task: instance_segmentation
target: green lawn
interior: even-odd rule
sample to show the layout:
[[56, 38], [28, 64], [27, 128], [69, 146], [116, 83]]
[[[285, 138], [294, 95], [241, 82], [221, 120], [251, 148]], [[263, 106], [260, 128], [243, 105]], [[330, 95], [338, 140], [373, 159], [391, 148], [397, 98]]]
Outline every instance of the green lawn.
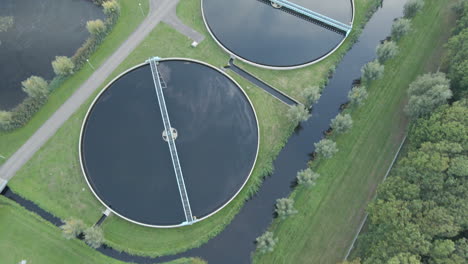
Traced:
[[[55, 112], [76, 89], [90, 77], [93, 72], [91, 68], [86, 65], [83, 68], [68, 79], [50, 95], [48, 102], [34, 116], [25, 126], [12, 132], [6, 133], [0, 132], [0, 154], [8, 158]], [[99, 48], [89, 59], [94, 67], [98, 67], [113, 53], [144, 19], [137, 3], [131, 0], [119, 0], [121, 7], [121, 16], [110, 34], [106, 38]], [[143, 12], [147, 13], [149, 9], [149, 4], [148, 0], [141, 0]], [[0, 165], [6, 160], [0, 159]]]
[[[242, 206], [245, 200], [256, 191], [264, 176], [272, 170], [272, 162], [294, 129], [286, 116], [287, 106], [272, 97], [260, 89], [234, 75], [252, 100], [258, 114], [261, 135], [260, 152], [256, 167], [246, 187], [232, 203], [214, 216], [192, 226], [174, 229], [155, 229], [138, 226], [114, 216], [107, 219], [103, 225], [107, 244], [115, 248], [136, 254], [155, 256], [179, 252], [200, 245], [221, 231], [232, 219]], [[77, 149], [80, 127], [89, 104], [93, 98], [90, 98], [58, 131], [45, 145], [17, 174], [10, 182], [10, 187], [19, 194], [33, 201], [46, 210], [63, 219], [73, 216], [83, 219], [87, 224], [92, 224], [98, 219], [103, 207], [93, 196], [88, 189], [80, 170]], [[199, 59], [219, 67], [227, 64], [229, 57], [209, 36], [203, 24], [200, 13], [200, 1], [182, 0], [177, 9], [179, 15], [184, 22], [192, 26], [207, 37], [197, 48], [190, 48], [191, 41], [165, 24], [160, 24], [152, 32], [130, 56], [120, 65], [107, 81], [126, 69], [152, 56], [168, 57], [173, 56]], [[306, 68], [310, 71], [322, 71], [325, 66], [318, 64]], [[303, 71], [299, 78], [310, 78], [309, 72]], [[321, 79], [308, 80], [310, 84], [320, 84]], [[358, 0], [362, 3], [369, 3], [371, 0]], [[363, 10], [371, 5], [359, 5]], [[359, 9], [358, 14], [367, 12]], [[347, 50], [340, 49], [341, 54]], [[291, 86], [297, 82], [291, 82]]]
[[[438, 65], [431, 54], [440, 54], [440, 48], [445, 41], [450, 28], [451, 7], [446, 1], [426, 0], [424, 10], [413, 22], [413, 32], [399, 43], [400, 55], [385, 65], [385, 75], [383, 79], [375, 82], [369, 87], [369, 97], [364, 106], [352, 111], [354, 123], [352, 130], [347, 134], [335, 138], [340, 150], [336, 156], [329, 160], [314, 162], [311, 166], [322, 175], [315, 187], [311, 188], [299, 187], [291, 194], [299, 213], [283, 221], [275, 220], [270, 228], [280, 240], [273, 253], [255, 255], [255, 263], [336, 263], [342, 260], [354, 236], [362, 218], [367, 204], [373, 196], [377, 185], [381, 181], [393, 158], [407, 126], [407, 121], [402, 111], [406, 96], [406, 89], [417, 75], [428, 70], [436, 70]], [[450, 4], [456, 0], [449, 0]]]
[[[62, 236], [60, 229], [47, 222], [37, 215], [28, 211], [22, 207], [0, 195], [0, 255], [2, 259], [2, 263], [18, 263], [22, 260], [27, 260], [27, 263], [38, 264], [60, 263], [75, 264], [103, 263], [110, 264], [122, 264], [124, 263], [108, 257], [90, 248], [83, 242], [77, 239], [67, 240]], [[202, 261], [194, 259], [182, 259], [165, 264], [202, 264]]]

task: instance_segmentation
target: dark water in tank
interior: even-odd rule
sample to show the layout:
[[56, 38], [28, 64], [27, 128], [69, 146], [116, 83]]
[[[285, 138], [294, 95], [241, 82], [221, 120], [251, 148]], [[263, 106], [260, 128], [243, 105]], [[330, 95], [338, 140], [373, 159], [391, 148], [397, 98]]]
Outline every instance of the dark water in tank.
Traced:
[[[164, 127], [149, 65], [145, 65], [126, 74], [111, 85], [98, 99], [87, 120], [82, 144], [83, 150], [83, 158], [88, 179], [99, 197], [121, 215], [142, 223], [156, 225], [176, 225], [185, 221], [181, 200], [167, 142], [161, 137]], [[172, 127], [176, 128], [178, 132], [176, 144], [193, 215], [200, 218], [214, 211], [228, 201], [241, 187], [249, 175], [256, 156], [258, 138], [257, 123], [252, 109], [244, 94], [229, 78], [217, 71], [201, 64], [175, 60], [161, 62], [159, 68], [167, 87], [163, 91]]]
[[[343, 35], [283, 11], [274, 8], [270, 5], [258, 0], [203, 0], [203, 10], [209, 28], [217, 40], [227, 49], [238, 56], [252, 62], [264, 65], [282, 67], [305, 64], [323, 57], [336, 47], [344, 39]], [[324, 1], [294, 0], [295, 3], [344, 23], [349, 23], [352, 19], [352, 5], [350, 0], [330, 0]]]
[[7, 32], [0, 32], [0, 79], [0, 109], [10, 109], [19, 103], [26, 95], [21, 89], [21, 82], [33, 75], [41, 76], [46, 79], [51, 79], [54, 75], [51, 63], [57, 56], [72, 56], [77, 49], [82, 45], [88, 36], [86, 21], [105, 18], [101, 8], [95, 5], [89, 0], [0, 0], [0, 16], [14, 16], [14, 25]]

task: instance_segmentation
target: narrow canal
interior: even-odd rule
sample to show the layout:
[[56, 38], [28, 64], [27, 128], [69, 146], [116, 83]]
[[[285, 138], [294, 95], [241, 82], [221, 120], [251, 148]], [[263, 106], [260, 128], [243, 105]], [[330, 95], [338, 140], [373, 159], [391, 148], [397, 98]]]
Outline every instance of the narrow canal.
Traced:
[[344, 57], [338, 66], [334, 75], [325, 89], [318, 103], [313, 106], [312, 118], [301, 124], [301, 129], [292, 135], [287, 144], [281, 151], [274, 164], [275, 169], [274, 173], [265, 179], [257, 194], [247, 201], [239, 213], [229, 225], [219, 235], [200, 247], [176, 255], [152, 259], [121, 254], [111, 249], [100, 249], [101, 253], [123, 260], [144, 263], [151, 263], [155, 261], [166, 261], [182, 257], [200, 257], [211, 263], [235, 264], [250, 263], [251, 254], [255, 249], [255, 238], [261, 235], [268, 227], [274, 217], [274, 204], [276, 199], [288, 196], [291, 191], [290, 187], [294, 180], [298, 171], [305, 168], [313, 150], [313, 143], [319, 141], [323, 137], [323, 132], [329, 128], [330, 120], [337, 115], [341, 104], [347, 102], [347, 95], [352, 86], [353, 80], [360, 77], [360, 68], [365, 64], [375, 58], [375, 47], [390, 34], [392, 24], [394, 19], [402, 16], [402, 11], [405, 0], [386, 0], [378, 11], [372, 17], [365, 27], [358, 41]]

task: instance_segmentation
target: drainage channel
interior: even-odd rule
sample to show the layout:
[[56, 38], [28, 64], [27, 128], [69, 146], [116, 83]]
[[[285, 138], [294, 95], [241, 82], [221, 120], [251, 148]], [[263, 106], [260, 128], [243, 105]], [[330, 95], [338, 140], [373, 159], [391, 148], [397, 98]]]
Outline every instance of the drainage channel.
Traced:
[[231, 70], [248, 81], [257, 86], [261, 88], [265, 91], [284, 103], [291, 106], [296, 105], [301, 103], [277, 90], [264, 82], [251, 74], [234, 64], [234, 60], [232, 57], [229, 61], [229, 65], [224, 68], [226, 68]]

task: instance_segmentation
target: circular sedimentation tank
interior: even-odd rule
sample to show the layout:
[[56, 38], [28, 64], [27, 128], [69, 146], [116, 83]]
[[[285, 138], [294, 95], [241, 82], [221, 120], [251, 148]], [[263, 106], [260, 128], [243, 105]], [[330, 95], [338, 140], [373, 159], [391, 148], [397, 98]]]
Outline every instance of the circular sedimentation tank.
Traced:
[[[256, 66], [273, 69], [291, 69], [303, 67], [317, 62], [325, 58], [339, 48], [346, 38], [347, 34], [319, 21], [277, 5], [268, 0], [201, 0], [202, 13], [205, 24], [212, 37], [224, 50], [240, 60]], [[290, 0], [290, 2], [317, 13], [347, 25], [351, 26], [354, 19], [354, 0]]]
[[[183, 226], [186, 221], [178, 185], [165, 131], [150, 64], [144, 63], [134, 67], [123, 73], [107, 85], [90, 106], [82, 126], [79, 146], [82, 171], [89, 186], [99, 201], [116, 214], [129, 221], [146, 226], [165, 228]], [[256, 113], [247, 95], [235, 81], [223, 72], [207, 64], [189, 59], [171, 58], [159, 60], [158, 67], [163, 83], [163, 93], [173, 133], [178, 132], [175, 142], [192, 213], [196, 222], [205, 219], [219, 211], [235, 198], [250, 177], [257, 158], [259, 145], [259, 131]]]

